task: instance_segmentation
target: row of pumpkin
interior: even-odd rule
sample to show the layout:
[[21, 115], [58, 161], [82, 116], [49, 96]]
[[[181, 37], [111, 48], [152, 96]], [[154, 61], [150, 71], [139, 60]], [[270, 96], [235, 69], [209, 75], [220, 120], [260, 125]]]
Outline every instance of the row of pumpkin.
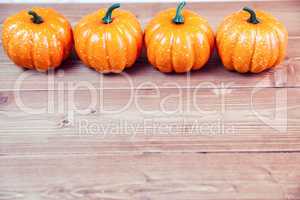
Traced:
[[288, 35], [287, 31], [283, 24], [270, 14], [259, 10], [255, 11], [246, 7], [241, 10], [226, 17], [219, 26], [215, 36], [208, 22], [203, 17], [192, 11], [184, 9], [186, 2], [180, 2], [176, 8], [171, 8], [160, 12], [146, 25], [144, 33], [134, 13], [119, 9], [120, 3], [113, 4], [107, 9], [101, 9], [82, 18], [73, 29], [65, 17], [51, 8], [33, 8], [29, 11], [22, 11], [6, 19], [3, 25], [2, 37], [4, 50], [12, 61], [19, 66], [40, 71], [46, 71], [60, 66], [62, 61], [68, 57], [74, 44], [77, 54], [83, 63], [102, 73], [119, 73], [133, 65], [140, 54], [143, 44], [145, 45], [149, 62], [162, 72], [174, 72], [181, 73], [202, 68], [207, 62], [211, 56], [216, 42], [218, 53], [225, 68], [243, 73], [250, 72], [257, 73], [277, 65], [284, 59], [286, 50]]

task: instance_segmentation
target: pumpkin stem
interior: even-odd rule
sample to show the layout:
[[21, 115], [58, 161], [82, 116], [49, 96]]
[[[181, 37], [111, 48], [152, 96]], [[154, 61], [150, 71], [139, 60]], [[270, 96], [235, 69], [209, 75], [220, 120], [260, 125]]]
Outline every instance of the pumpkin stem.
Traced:
[[261, 23], [260, 22], [257, 17], [255, 11], [250, 8], [246, 7], [245, 7], [242, 9], [250, 14], [250, 17], [247, 21], [250, 23], [255, 24]]
[[40, 24], [44, 22], [42, 17], [38, 15], [35, 11], [30, 10], [29, 12], [28, 10], [28, 14], [33, 16], [31, 19], [32, 22], [36, 24]]
[[187, 4], [185, 3], [187, 2], [183, 1], [179, 3], [176, 10], [176, 14], [174, 18], [173, 19], [173, 23], [178, 24], [183, 24], [184, 22], [184, 18], [182, 14], [182, 11], [183, 7]]
[[114, 3], [116, 4], [112, 4], [107, 10], [105, 15], [102, 19], [103, 23], [108, 24], [112, 22], [112, 11], [115, 9], [120, 7], [120, 3]]

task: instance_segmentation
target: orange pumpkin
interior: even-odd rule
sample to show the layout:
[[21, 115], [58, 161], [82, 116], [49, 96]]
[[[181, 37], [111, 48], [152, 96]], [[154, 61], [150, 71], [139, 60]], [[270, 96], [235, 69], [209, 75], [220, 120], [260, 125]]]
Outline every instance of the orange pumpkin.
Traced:
[[245, 7], [244, 9], [227, 17], [220, 25], [217, 32], [217, 44], [219, 55], [226, 69], [233, 70], [243, 73], [249, 72], [258, 73], [275, 66], [281, 62], [285, 58], [288, 35], [287, 31], [283, 24], [271, 15], [265, 12], [257, 10], [256, 12], [249, 8]]
[[145, 28], [145, 42], [147, 50], [147, 54], [149, 62], [162, 72], [172, 72], [174, 71], [178, 73], [188, 72], [192, 70], [197, 70], [203, 67], [210, 57], [213, 51], [214, 41], [214, 35], [207, 21], [196, 13], [189, 10], [182, 10], [186, 2], [180, 2], [176, 10], [172, 8], [161, 12], [154, 17]]
[[2, 36], [3, 46], [5, 51], [11, 60], [16, 64], [25, 68], [34, 69], [41, 71], [46, 71], [52, 68], [58, 67], [64, 59], [68, 57], [73, 44], [72, 29], [68, 21], [60, 14], [54, 10], [49, 8], [32, 8], [29, 12], [24, 10], [6, 19], [3, 25]]
[[136, 17], [130, 12], [122, 10], [114, 10], [121, 5], [117, 3], [108, 8], [108, 10], [101, 9], [84, 17], [76, 26], [74, 30], [75, 48], [78, 55], [83, 62], [97, 71], [103, 73], [120, 73], [126, 68], [130, 67], [133, 65], [140, 54], [142, 46], [142, 41], [143, 35], [141, 27]]

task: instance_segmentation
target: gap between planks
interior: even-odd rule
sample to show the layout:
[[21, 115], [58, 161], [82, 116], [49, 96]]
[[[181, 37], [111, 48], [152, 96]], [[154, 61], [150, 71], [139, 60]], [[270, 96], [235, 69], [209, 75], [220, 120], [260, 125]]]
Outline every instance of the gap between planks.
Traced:
[[75, 157], [88, 157], [109, 156], [114, 156], [116, 155], [121, 156], [125, 156], [148, 155], [183, 155], [226, 155], [230, 154], [234, 155], [238, 154], [245, 155], [254, 155], [283, 154], [299, 154], [300, 156], [300, 150], [296, 150], [286, 151], [280, 150], [276, 151], [276, 150], [272, 151], [258, 150], [255, 150], [251, 151], [136, 151], [138, 152], [130, 151], [114, 151], [98, 153], [91, 153], [93, 152], [87, 153], [50, 153], [44, 154], [46, 153], [36, 154], [19, 154], [21, 153], [15, 154], [10, 154], [0, 153], [0, 158], [39, 158], [52, 157], [56, 158]]

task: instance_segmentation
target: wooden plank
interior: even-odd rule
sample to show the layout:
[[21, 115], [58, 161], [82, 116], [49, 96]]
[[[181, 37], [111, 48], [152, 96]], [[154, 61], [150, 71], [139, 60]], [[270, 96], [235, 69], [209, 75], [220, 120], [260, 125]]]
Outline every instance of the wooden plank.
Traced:
[[[248, 199], [274, 200], [285, 199], [299, 199], [300, 156], [300, 95], [299, 80], [300, 52], [299, 1], [273, 2], [251, 2], [203, 3], [189, 4], [188, 7], [199, 12], [209, 19], [214, 28], [225, 15], [246, 5], [270, 11], [287, 24], [290, 36], [287, 61], [278, 68], [259, 75], [242, 75], [225, 71], [215, 56], [205, 70], [186, 75], [167, 75], [159, 73], [143, 61], [137, 63], [135, 68], [121, 75], [103, 76], [85, 67], [75, 59], [67, 61], [61, 69], [49, 74], [21, 70], [9, 62], [1, 49], [0, 54], [0, 200], [37, 199], [49, 200], [56, 199], [91, 199], [190, 199]], [[136, 12], [143, 25], [149, 20], [153, 13], [176, 4], [124, 4], [124, 8]], [[83, 15], [95, 9], [96, 5], [48, 5], [66, 14], [73, 24]], [[0, 24], [7, 15], [23, 8], [28, 8], [32, 5], [16, 5], [0, 4]], [[36, 114], [42, 107], [47, 109]]]
[[201, 199], [210, 200], [222, 200], [233, 199], [248, 200], [252, 199], [269, 200], [299, 199], [300, 153], [287, 154], [283, 153], [273, 154], [171, 154], [149, 154], [127, 155], [98, 155], [98, 151], [93, 155], [67, 155], [62, 154], [53, 156], [5, 156], [0, 157], [0, 194], [2, 200], [35, 199], [51, 200], [56, 199], [66, 199], [70, 200], [83, 199], [151, 199], [163, 200], [167, 199], [197, 200]]
[[[240, 2], [227, 2], [217, 3], [213, 1], [211, 2], [189, 2], [185, 8], [193, 10], [206, 18], [214, 29], [216, 28], [223, 18], [231, 13], [241, 9], [246, 5], [254, 8], [268, 11], [281, 20], [286, 25], [291, 37], [292, 36], [300, 36], [299, 17], [299, 1], [292, 1], [294, 0], [282, 2], [283, 1], [270, 1], [254, 2], [250, 1]], [[52, 7], [65, 15], [70, 20], [73, 25], [76, 24], [83, 15], [94, 11], [98, 8], [108, 7], [108, 4], [40, 4], [42, 7]], [[177, 3], [123, 3], [121, 8], [129, 10], [136, 14], [143, 26], [158, 12], [171, 7], [175, 7]], [[6, 16], [8, 16], [22, 9], [28, 9], [39, 4], [1, 4], [0, 13], [0, 22], [3, 22]], [[73, 13], [75, 9], [77, 13]]]
[[[251, 2], [203, 3], [191, 4], [187, 6], [208, 18], [214, 28], [225, 15], [242, 7], [246, 4], [256, 8], [261, 8], [271, 12], [287, 24], [290, 35], [287, 61], [278, 68], [259, 75], [242, 75], [225, 71], [215, 56], [204, 70], [187, 75], [165, 75], [154, 70], [142, 60], [132, 69], [121, 75], [103, 76], [85, 67], [75, 59], [67, 61], [61, 69], [49, 74], [21, 70], [9, 62], [1, 49], [0, 54], [0, 200], [37, 199], [49, 200], [54, 199], [168, 199], [259, 199], [264, 200], [299, 199], [300, 155], [300, 95], [299, 80], [300, 52], [299, 1], [273, 2]], [[155, 12], [176, 4], [124, 4], [124, 8], [136, 12], [143, 26]], [[83, 15], [94, 10], [97, 5], [48, 5], [66, 14], [73, 24]], [[0, 24], [7, 15], [23, 8], [28, 8], [32, 5], [16, 5], [0, 4]], [[48, 108], [40, 113], [31, 113], [43, 108]], [[87, 109], [79, 113], [79, 109]], [[112, 112], [124, 108], [119, 112]], [[93, 98], [95, 103], [91, 104]]]
[[[300, 151], [300, 139], [299, 135], [300, 125], [300, 88], [263, 88], [203, 89], [160, 89], [156, 90], [139, 88], [135, 90], [87, 90], [51, 91], [27, 91], [1, 92], [0, 117], [0, 154], [6, 155], [39, 153], [52, 154], [63, 152], [73, 153], [114, 152], [146, 152], [150, 151], [161, 152], [205, 152], [270, 151]], [[44, 111], [39, 110], [46, 107]]]

